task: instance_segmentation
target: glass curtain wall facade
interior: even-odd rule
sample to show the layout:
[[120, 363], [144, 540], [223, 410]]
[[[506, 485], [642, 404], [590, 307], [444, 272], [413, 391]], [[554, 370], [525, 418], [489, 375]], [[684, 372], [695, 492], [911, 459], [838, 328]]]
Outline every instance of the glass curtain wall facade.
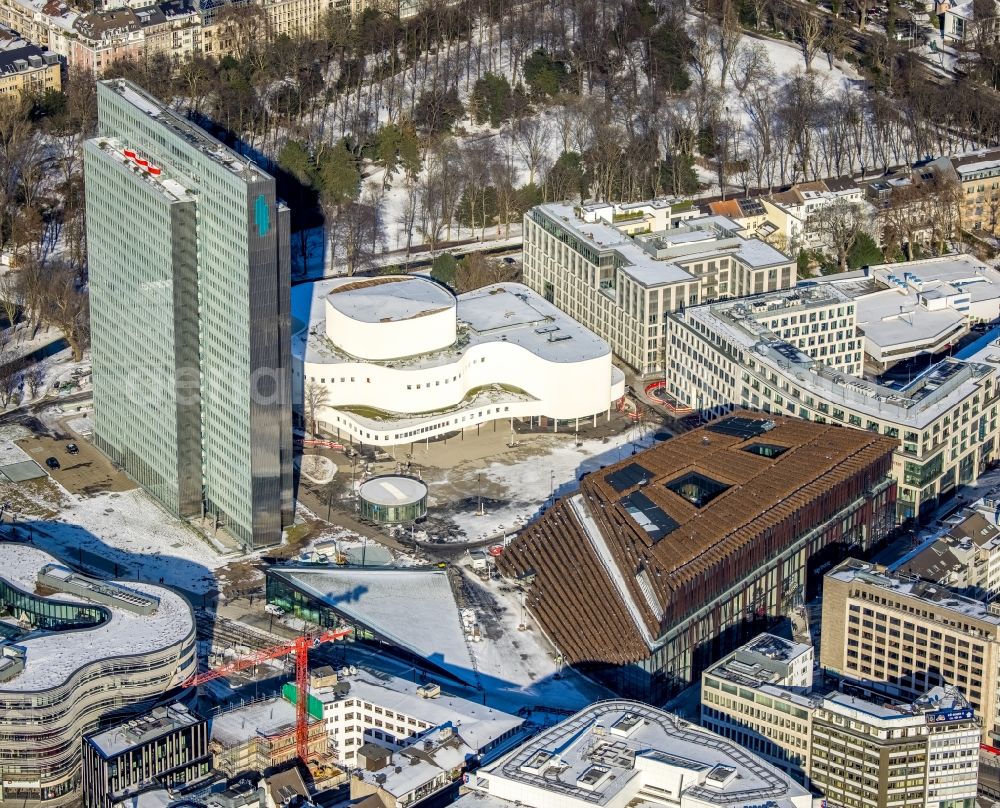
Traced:
[[250, 548], [277, 544], [292, 515], [290, 346], [289, 333], [289, 211], [275, 199], [275, 179], [127, 81], [98, 82], [99, 136], [88, 143], [85, 153], [91, 289], [95, 442], [171, 511], [182, 516], [204, 513]]
[[[52, 599], [25, 592], [0, 577], [0, 617], [9, 617], [26, 624], [27, 628], [19, 635], [31, 630], [57, 631], [62, 630], [76, 630], [93, 627], [102, 624], [109, 616], [107, 610], [102, 607]], [[11, 639], [17, 635], [12, 635], [7, 638]]]
[[379, 523], [392, 524], [413, 522], [427, 514], [426, 496], [415, 502], [398, 505], [390, 505], [371, 502], [359, 496], [358, 505], [360, 518]]

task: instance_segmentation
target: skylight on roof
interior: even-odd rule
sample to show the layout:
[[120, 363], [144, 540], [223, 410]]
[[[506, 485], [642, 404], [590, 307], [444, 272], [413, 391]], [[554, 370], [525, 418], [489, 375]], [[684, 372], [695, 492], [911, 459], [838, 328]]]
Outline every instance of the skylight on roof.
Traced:
[[732, 486], [718, 481], [697, 472], [690, 472], [666, 484], [665, 487], [688, 501], [696, 507], [701, 508]]
[[743, 451], [763, 457], [768, 458], [775, 458], [787, 451], [788, 447], [773, 444], [763, 443], [755, 443], [743, 448]]

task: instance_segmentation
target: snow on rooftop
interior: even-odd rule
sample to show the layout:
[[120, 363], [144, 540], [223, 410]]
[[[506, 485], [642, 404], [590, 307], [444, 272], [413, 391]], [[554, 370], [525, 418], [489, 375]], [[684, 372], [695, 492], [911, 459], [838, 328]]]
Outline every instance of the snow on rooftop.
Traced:
[[138, 719], [134, 719], [90, 736], [89, 741], [106, 756], [114, 756], [136, 745], [147, 742], [161, 735], [196, 724], [201, 719], [180, 702], [165, 707], [155, 708], [152, 713]]
[[[754, 358], [782, 377], [794, 378], [796, 384], [826, 398], [839, 401], [858, 411], [921, 428], [947, 412], [981, 385], [996, 364], [1000, 364], [1000, 355], [992, 356], [997, 349], [991, 342], [981, 352], [962, 361], [943, 359], [901, 389], [889, 388], [864, 379], [842, 374], [809, 357], [798, 349], [788, 350], [789, 343], [761, 338], [761, 327], [755, 322], [751, 328], [744, 319], [734, 316], [746, 302], [735, 299], [690, 308], [675, 317], [703, 322], [707, 328], [744, 350], [755, 350]], [[753, 298], [764, 302], [777, 296], [766, 294]]]
[[273, 698], [249, 704], [231, 711], [221, 713], [209, 719], [211, 740], [220, 742], [225, 748], [243, 743], [256, 735], [273, 736], [294, 731], [296, 719], [296, 707], [282, 698]]
[[[110, 614], [110, 620], [94, 628], [24, 638], [16, 642], [27, 650], [25, 668], [19, 675], [8, 681], [0, 683], [0, 692], [22, 692], [56, 688], [82, 666], [118, 656], [132, 656], [153, 653], [184, 642], [194, 631], [193, 613], [187, 601], [178, 594], [163, 587], [129, 581], [127, 587], [160, 600], [154, 614], [145, 616], [117, 608], [105, 606]], [[0, 577], [33, 594], [38, 571], [47, 564], [59, 564], [57, 559], [36, 547], [20, 544], [0, 543]], [[82, 597], [74, 596], [70, 600], [81, 601]]]
[[350, 684], [350, 690], [344, 695], [338, 695], [335, 687], [312, 689], [311, 694], [324, 703], [347, 699], [360, 698], [391, 711], [399, 712], [437, 727], [448, 726], [456, 730], [469, 745], [478, 751], [500, 736], [524, 723], [524, 719], [460, 697], [443, 693], [435, 698], [424, 698], [417, 694], [418, 684], [402, 678], [384, 674], [376, 675], [362, 668], [344, 680]]
[[852, 559], [833, 569], [827, 576], [849, 583], [857, 581], [869, 584], [920, 600], [946, 610], [988, 623], [1000, 626], [1000, 615], [987, 603], [960, 595], [941, 585], [920, 580], [902, 577], [882, 571], [873, 565]]
[[394, 506], [416, 502], [427, 495], [428, 491], [426, 484], [416, 478], [403, 476], [380, 476], [368, 480], [362, 483], [358, 493], [366, 501], [375, 504], [387, 506]]
[[[526, 286], [514, 283], [498, 283], [452, 298], [449, 292], [431, 281], [409, 277], [404, 284], [388, 283], [373, 287], [380, 292], [366, 301], [364, 307], [352, 305], [354, 318], [377, 322], [426, 313], [443, 294], [455, 302], [457, 319], [461, 323], [458, 340], [450, 346], [417, 356], [406, 356], [407, 346], [400, 346], [401, 358], [388, 360], [372, 360], [398, 367], [423, 368], [452, 364], [472, 347], [501, 342], [518, 346], [550, 362], [578, 362], [610, 354], [608, 344]], [[293, 353], [311, 363], [337, 364], [359, 360], [337, 349], [326, 336], [326, 301], [334, 302], [346, 294], [354, 296], [356, 292], [336, 292], [336, 287], [345, 285], [345, 279], [333, 279], [295, 286], [292, 290]], [[414, 301], [412, 296], [395, 299], [393, 289], [418, 289], [427, 300]], [[429, 292], [427, 287], [433, 287], [437, 292]]]
[[407, 650], [452, 673], [462, 681], [470, 682], [475, 679], [474, 664], [447, 573], [443, 570], [427, 570], [326, 568], [321, 570], [296, 568], [276, 568], [271, 572], [278, 574], [391, 643]]
[[344, 315], [358, 321], [372, 323], [406, 320], [454, 307], [456, 299], [447, 289], [435, 282], [418, 276], [383, 278], [354, 278], [338, 279], [325, 285], [329, 290], [326, 294], [326, 301]]
[[535, 808], [547, 808], [547, 793], [566, 804], [626, 805], [645, 788], [681, 789], [683, 801], [718, 806], [743, 806], [762, 803], [775, 807], [812, 805], [809, 793], [791, 778], [733, 742], [672, 715], [638, 702], [617, 699], [594, 704], [554, 727], [540, 733], [508, 755], [474, 775], [469, 787]]
[[918, 303], [916, 294], [906, 294], [893, 288], [858, 297], [855, 301], [857, 326], [863, 330], [865, 337], [884, 351], [896, 346], [920, 343], [942, 337], [962, 325], [966, 317], [956, 309], [949, 307], [931, 311]]

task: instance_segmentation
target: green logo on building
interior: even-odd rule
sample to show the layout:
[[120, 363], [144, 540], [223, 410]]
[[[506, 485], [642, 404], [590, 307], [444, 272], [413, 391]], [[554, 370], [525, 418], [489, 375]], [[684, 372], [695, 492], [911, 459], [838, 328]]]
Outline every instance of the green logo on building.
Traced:
[[254, 214], [259, 236], [263, 237], [268, 233], [270, 222], [270, 210], [264, 195], [260, 193], [255, 202]]

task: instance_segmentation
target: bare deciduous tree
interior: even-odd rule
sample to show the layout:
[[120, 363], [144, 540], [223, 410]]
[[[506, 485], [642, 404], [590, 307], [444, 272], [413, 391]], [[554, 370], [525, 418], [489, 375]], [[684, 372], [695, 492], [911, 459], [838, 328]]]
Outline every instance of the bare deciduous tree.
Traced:
[[846, 200], [837, 200], [828, 205], [824, 206], [808, 217], [806, 221], [806, 229], [817, 235], [824, 246], [834, 251], [839, 270], [846, 271], [848, 254], [858, 235], [864, 230], [867, 220], [864, 210], [858, 203]]
[[318, 412], [330, 404], [330, 394], [327, 386], [311, 379], [304, 384], [304, 399], [305, 415], [312, 435], [318, 436]]
[[21, 385], [21, 373], [17, 363], [0, 359], [0, 393], [0, 406], [6, 408], [10, 405]]
[[511, 130], [514, 146], [518, 153], [524, 160], [529, 173], [528, 183], [533, 185], [537, 174], [541, 173], [545, 167], [544, 163], [550, 147], [552, 136], [552, 129], [545, 119], [536, 116], [519, 118], [514, 124]]
[[43, 360], [28, 365], [23, 372], [23, 380], [30, 396], [33, 400], [37, 396], [44, 383], [47, 367], [45, 361]]
[[823, 13], [816, 7], [806, 4], [795, 5], [795, 10], [793, 15], [796, 34], [802, 50], [806, 71], [811, 73], [814, 57], [825, 47], [828, 36], [829, 27]]
[[72, 360], [77, 363], [82, 359], [84, 350], [89, 346], [89, 303], [87, 294], [85, 289], [80, 288], [75, 272], [70, 266], [63, 264], [53, 264], [45, 269], [45, 286], [46, 302], [44, 318], [63, 334], [72, 352]]
[[329, 229], [330, 233], [331, 254], [336, 259], [336, 246], [340, 245], [347, 275], [352, 275], [375, 266], [377, 247], [384, 242], [384, 231], [380, 213], [372, 205], [361, 202], [349, 202], [333, 220]]

